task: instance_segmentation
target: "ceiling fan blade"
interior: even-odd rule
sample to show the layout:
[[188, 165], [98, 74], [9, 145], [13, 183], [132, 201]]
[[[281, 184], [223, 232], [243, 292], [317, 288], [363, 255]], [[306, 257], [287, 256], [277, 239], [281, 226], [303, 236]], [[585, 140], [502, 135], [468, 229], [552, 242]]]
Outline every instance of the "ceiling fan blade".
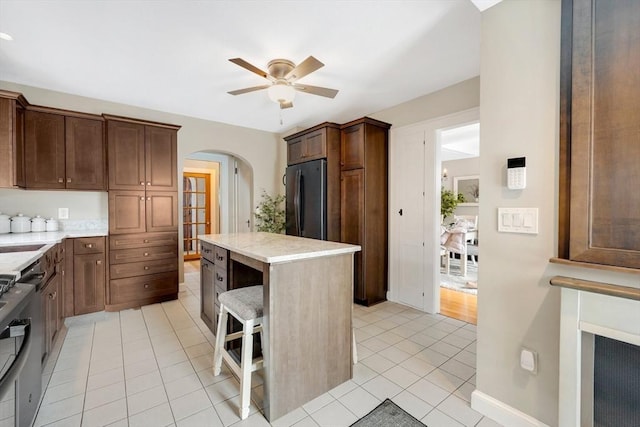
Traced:
[[338, 90], [322, 87], [307, 85], [293, 85], [294, 88], [299, 91], [315, 95], [331, 98], [335, 97], [339, 91]]
[[230, 58], [229, 61], [246, 69], [264, 78], [271, 80], [273, 80], [273, 78], [266, 72], [258, 68], [244, 60], [240, 58]]
[[324, 66], [324, 64], [312, 56], [310, 56], [299, 64], [292, 70], [283, 77], [290, 82], [294, 82], [303, 77], [315, 71]]
[[250, 92], [259, 90], [266, 89], [272, 85], [268, 84], [264, 85], [246, 88], [227, 92], [232, 95], [238, 95]]
[[280, 104], [280, 108], [283, 109], [292, 108], [293, 106], [293, 105], [292, 101], [288, 102], [281, 102]]

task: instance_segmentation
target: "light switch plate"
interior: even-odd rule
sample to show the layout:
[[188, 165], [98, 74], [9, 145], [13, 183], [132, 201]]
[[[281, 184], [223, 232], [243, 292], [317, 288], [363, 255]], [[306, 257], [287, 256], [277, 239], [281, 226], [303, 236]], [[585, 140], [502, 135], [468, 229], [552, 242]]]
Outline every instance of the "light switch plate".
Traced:
[[69, 208], [58, 208], [58, 219], [69, 219]]
[[498, 232], [513, 233], [538, 234], [538, 208], [498, 208]]

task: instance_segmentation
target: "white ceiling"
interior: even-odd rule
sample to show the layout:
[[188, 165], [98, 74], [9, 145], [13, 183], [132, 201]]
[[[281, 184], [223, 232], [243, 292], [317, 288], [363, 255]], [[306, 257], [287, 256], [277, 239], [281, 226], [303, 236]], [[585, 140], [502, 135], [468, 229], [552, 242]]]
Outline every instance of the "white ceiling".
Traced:
[[[470, 0], [362, 1], [287, 1], [69, 0], [0, 0], [0, 31], [13, 35], [14, 41], [0, 40], [0, 80], [274, 132], [282, 132], [294, 127], [304, 128], [326, 121], [342, 123], [370, 114], [479, 75], [480, 12]], [[301, 79], [300, 83], [339, 89], [335, 100], [298, 92], [292, 109], [282, 110], [262, 91], [232, 97], [227, 91], [268, 83], [264, 79], [230, 62], [229, 58], [240, 57], [262, 69], [274, 58], [287, 58], [298, 64], [311, 54], [325, 64], [323, 68]]]
[[473, 123], [475, 124], [466, 125], [442, 131], [441, 134], [441, 161], [459, 160], [468, 158], [479, 157], [480, 143], [480, 123]]

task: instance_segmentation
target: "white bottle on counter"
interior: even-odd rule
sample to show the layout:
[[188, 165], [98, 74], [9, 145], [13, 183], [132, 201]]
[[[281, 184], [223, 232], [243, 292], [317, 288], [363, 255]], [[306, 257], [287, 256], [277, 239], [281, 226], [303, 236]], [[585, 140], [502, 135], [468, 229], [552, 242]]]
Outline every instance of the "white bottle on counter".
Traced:
[[17, 215], [11, 218], [11, 233], [21, 233], [30, 232], [31, 228], [30, 217], [25, 216], [21, 213], [18, 213]]
[[34, 232], [44, 232], [46, 229], [46, 220], [39, 215], [37, 215], [31, 219], [31, 231]]
[[58, 231], [58, 223], [54, 218], [50, 218], [46, 220], [46, 231], [49, 232]]

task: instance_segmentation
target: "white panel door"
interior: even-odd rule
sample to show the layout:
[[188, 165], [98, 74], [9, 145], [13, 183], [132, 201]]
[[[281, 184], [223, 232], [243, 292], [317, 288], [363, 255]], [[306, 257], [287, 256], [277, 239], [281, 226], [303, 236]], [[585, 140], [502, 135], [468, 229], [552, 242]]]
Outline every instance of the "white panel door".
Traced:
[[396, 255], [393, 260], [396, 280], [398, 302], [424, 310], [425, 263], [424, 256], [425, 252], [424, 239], [424, 181], [425, 159], [424, 130], [419, 128], [398, 130], [394, 146], [394, 183], [395, 205], [392, 213], [395, 217], [396, 230], [395, 239]]

